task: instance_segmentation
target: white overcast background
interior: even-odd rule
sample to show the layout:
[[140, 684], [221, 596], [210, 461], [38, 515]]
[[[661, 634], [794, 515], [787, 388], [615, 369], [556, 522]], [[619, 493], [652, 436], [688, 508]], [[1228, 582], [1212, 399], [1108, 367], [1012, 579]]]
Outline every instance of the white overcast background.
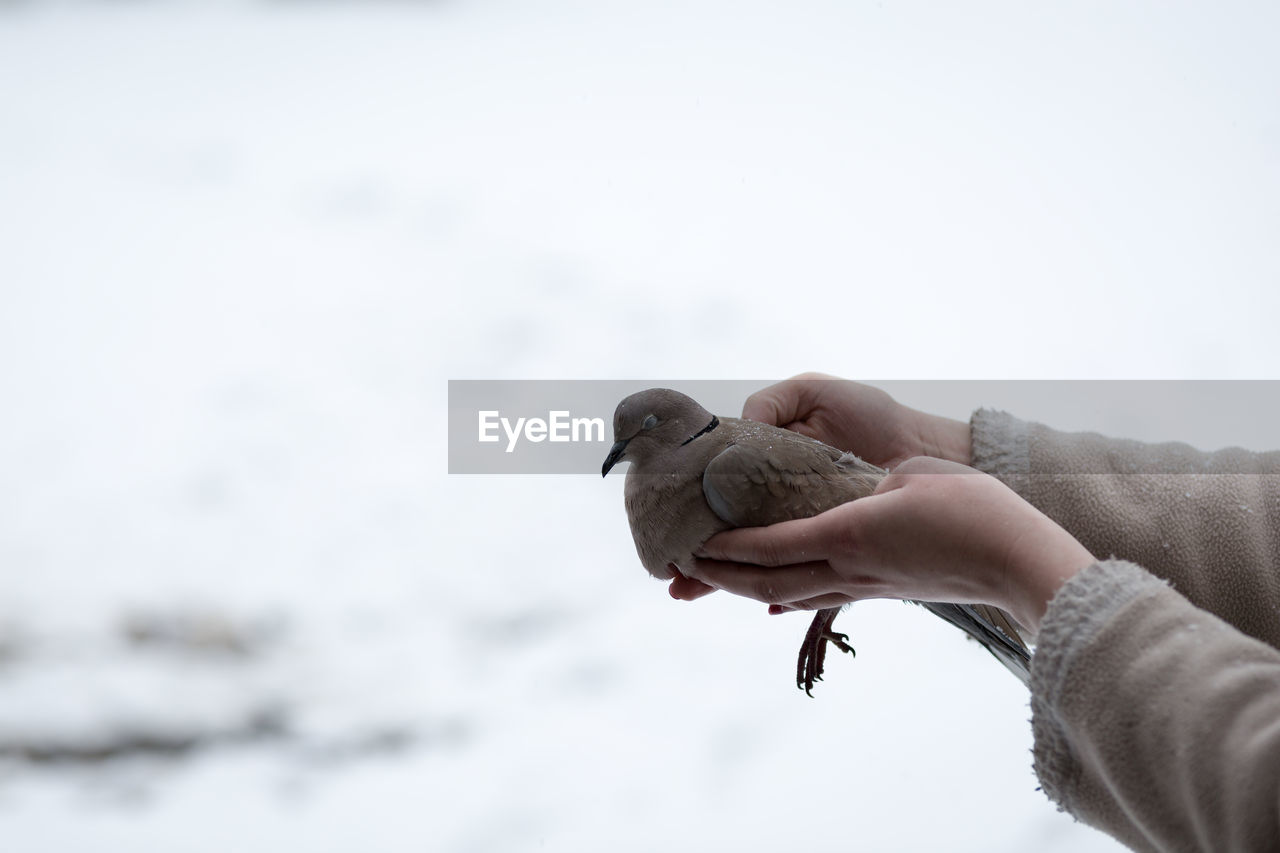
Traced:
[[[5, 850], [648, 850], [1101, 851], [1117, 845], [1056, 811], [1035, 788], [1025, 690], [978, 649], [926, 614], [893, 602], [864, 602], [841, 618], [860, 655], [835, 661], [812, 701], [793, 688], [794, 653], [806, 623], [727, 596], [677, 604], [639, 568], [625, 523], [619, 477], [449, 477], [446, 467], [446, 380], [491, 378], [780, 378], [809, 368], [860, 378], [1275, 378], [1280, 226], [1280, 8], [1267, 3], [535, 2], [32, 2], [0, 2], [0, 834]], [[1244, 425], [1224, 414], [1199, 426], [1201, 447], [1240, 443]], [[1105, 413], [1049, 409], [1014, 413], [1084, 429]], [[1132, 429], [1110, 412], [1106, 426], [1139, 438], [1185, 438], [1176, 422]], [[907, 399], [956, 418], [1000, 399]]]

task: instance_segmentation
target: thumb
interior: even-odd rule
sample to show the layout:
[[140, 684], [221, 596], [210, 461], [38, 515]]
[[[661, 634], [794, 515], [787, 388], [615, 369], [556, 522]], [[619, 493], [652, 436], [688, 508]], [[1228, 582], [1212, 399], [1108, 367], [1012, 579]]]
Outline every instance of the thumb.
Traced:
[[900, 489], [908, 482], [909, 478], [915, 475], [947, 475], [982, 474], [978, 470], [953, 461], [932, 457], [920, 456], [905, 460], [895, 467], [879, 484], [874, 494], [883, 494]]
[[742, 415], [744, 419], [785, 427], [803, 420], [816, 405], [822, 388], [836, 378], [825, 374], [809, 372], [801, 374], [767, 387], [750, 395], [744, 404]]

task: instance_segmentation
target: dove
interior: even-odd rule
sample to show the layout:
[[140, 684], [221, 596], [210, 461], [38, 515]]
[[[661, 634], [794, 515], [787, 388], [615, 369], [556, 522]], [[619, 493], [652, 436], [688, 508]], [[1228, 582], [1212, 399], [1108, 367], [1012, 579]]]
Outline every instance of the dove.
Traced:
[[[614, 442], [602, 467], [602, 477], [623, 460], [630, 462], [624, 488], [625, 506], [634, 542], [642, 565], [653, 577], [668, 580], [676, 576], [670, 567], [690, 567], [695, 552], [713, 535], [729, 528], [762, 526], [815, 515], [844, 503], [870, 495], [888, 472], [816, 439], [766, 424], [714, 415], [684, 393], [656, 387], [630, 395], [618, 404], [613, 418]], [[1000, 609], [985, 605], [914, 602], [960, 629], [987, 649], [1025, 684], [1029, 681], [1029, 652], [1011, 618]], [[831, 629], [840, 608], [818, 610], [803, 640], [797, 663], [796, 684], [810, 696], [815, 682], [822, 680], [827, 644], [853, 655], [847, 636]]]

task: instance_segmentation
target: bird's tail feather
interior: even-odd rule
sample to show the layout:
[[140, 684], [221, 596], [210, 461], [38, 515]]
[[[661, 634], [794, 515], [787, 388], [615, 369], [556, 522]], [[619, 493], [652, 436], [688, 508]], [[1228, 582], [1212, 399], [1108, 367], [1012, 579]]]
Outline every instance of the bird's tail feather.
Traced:
[[963, 631], [978, 642], [1025, 684], [1030, 684], [1030, 651], [1018, 635], [1015, 627], [1003, 611], [981, 605], [949, 604], [930, 602], [918, 602], [921, 606]]

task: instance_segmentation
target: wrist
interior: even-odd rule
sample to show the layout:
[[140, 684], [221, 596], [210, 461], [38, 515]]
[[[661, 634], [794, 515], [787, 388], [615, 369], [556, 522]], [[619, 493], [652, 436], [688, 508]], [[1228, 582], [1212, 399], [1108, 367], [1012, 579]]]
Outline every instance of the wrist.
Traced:
[[1011, 611], [1017, 620], [1034, 633], [1038, 633], [1050, 601], [1067, 582], [1078, 573], [1096, 561], [1095, 557], [1076, 540], [1060, 528], [1056, 537], [1028, 562], [1020, 573], [1019, 594]]
[[972, 448], [970, 423], [922, 412], [912, 411], [917, 422], [916, 429], [919, 439], [919, 455], [923, 455], [947, 460], [968, 466], [972, 464]]

